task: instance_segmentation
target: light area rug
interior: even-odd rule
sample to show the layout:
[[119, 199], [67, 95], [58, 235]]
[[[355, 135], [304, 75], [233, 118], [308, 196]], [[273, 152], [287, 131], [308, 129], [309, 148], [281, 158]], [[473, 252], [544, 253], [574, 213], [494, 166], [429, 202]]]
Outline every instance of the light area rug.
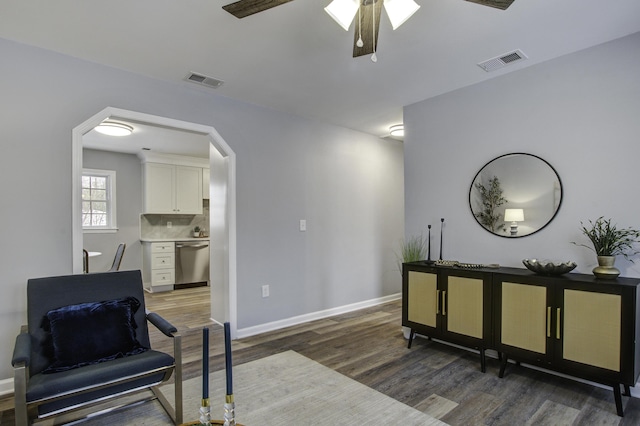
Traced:
[[[382, 425], [425, 426], [446, 424], [422, 412], [389, 397], [293, 351], [289, 351], [233, 367], [234, 394], [236, 409], [236, 421], [246, 426], [339, 425]], [[83, 424], [100, 425], [114, 424], [139, 425], [169, 425], [172, 423], [157, 401], [92, 420]], [[194, 378], [184, 382], [184, 423], [198, 420], [201, 401], [202, 378]], [[210, 374], [210, 400], [212, 419], [222, 419], [225, 394], [224, 370]], [[173, 385], [166, 385], [160, 388], [169, 400], [173, 402]]]

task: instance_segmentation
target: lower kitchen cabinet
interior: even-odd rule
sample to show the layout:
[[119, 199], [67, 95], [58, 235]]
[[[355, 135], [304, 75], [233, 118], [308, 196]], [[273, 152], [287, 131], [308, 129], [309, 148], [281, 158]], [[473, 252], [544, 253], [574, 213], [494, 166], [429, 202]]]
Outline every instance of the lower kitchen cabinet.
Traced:
[[504, 377], [509, 359], [603, 384], [612, 387], [618, 415], [623, 416], [621, 387], [628, 396], [640, 375], [640, 319], [638, 315], [640, 279], [620, 277], [614, 280], [603, 280], [587, 274], [567, 274], [560, 276], [542, 276], [521, 268], [473, 269], [431, 266], [422, 261], [403, 264], [403, 296], [402, 325], [411, 329], [409, 347], [416, 333], [448, 342], [479, 349], [481, 356], [481, 370], [485, 370], [484, 349], [496, 349], [500, 355], [501, 361], [499, 376]]
[[405, 264], [403, 274], [403, 326], [411, 329], [408, 346], [410, 347], [416, 333], [438, 339], [478, 349], [480, 353], [481, 370], [485, 372], [485, 349], [491, 347], [491, 274], [486, 272], [446, 268], [436, 268], [426, 265], [413, 265]]
[[145, 242], [143, 245], [143, 279], [145, 287], [149, 291], [154, 292], [169, 291], [174, 289], [175, 279], [175, 242], [155, 242], [149, 243]]

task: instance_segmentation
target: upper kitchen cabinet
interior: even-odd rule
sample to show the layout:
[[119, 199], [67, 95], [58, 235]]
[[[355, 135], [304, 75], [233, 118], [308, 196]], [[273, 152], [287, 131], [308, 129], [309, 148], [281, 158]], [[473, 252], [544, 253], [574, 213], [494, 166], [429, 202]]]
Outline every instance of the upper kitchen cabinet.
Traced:
[[203, 159], [175, 156], [162, 156], [165, 162], [156, 162], [158, 157], [143, 156], [143, 209], [145, 214], [203, 214], [203, 168], [201, 163], [209, 163]]
[[203, 174], [202, 172], [203, 180], [202, 188], [203, 192], [203, 196], [202, 194], [203, 199], [210, 199], [209, 191], [210, 181], [210, 169], [208, 168], [203, 168]]

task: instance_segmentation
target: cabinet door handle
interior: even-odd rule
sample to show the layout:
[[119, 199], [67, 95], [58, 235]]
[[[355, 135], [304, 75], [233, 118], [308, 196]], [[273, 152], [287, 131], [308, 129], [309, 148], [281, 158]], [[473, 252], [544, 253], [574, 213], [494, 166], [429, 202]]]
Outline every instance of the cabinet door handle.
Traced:
[[442, 291], [442, 312], [443, 316], [446, 316], [446, 291]]
[[439, 305], [440, 297], [440, 290], [437, 290], [436, 293], [437, 293], [436, 298], [436, 314], [440, 314], [440, 303]]
[[557, 312], [556, 331], [556, 339], [560, 339], [560, 332], [561, 326], [560, 322], [561, 314], [561, 308], [557, 308]]
[[551, 308], [549, 305], [547, 308], [547, 337], [551, 337]]

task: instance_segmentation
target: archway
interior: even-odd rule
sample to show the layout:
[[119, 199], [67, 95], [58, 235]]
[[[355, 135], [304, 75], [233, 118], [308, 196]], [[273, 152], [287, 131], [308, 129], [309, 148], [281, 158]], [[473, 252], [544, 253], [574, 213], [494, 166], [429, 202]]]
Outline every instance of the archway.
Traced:
[[85, 134], [107, 118], [118, 118], [204, 134], [210, 142], [211, 194], [211, 203], [216, 205], [217, 211], [224, 211], [223, 215], [217, 216], [210, 226], [210, 265], [217, 265], [222, 268], [223, 274], [211, 278], [211, 318], [218, 323], [229, 321], [231, 325], [231, 334], [235, 339], [237, 326], [236, 255], [236, 164], [235, 153], [213, 127], [132, 111], [108, 107], [74, 128], [72, 134], [72, 273], [82, 273], [82, 260], [83, 236], [81, 216], [82, 206], [81, 180], [83, 156], [82, 151], [82, 139]]

